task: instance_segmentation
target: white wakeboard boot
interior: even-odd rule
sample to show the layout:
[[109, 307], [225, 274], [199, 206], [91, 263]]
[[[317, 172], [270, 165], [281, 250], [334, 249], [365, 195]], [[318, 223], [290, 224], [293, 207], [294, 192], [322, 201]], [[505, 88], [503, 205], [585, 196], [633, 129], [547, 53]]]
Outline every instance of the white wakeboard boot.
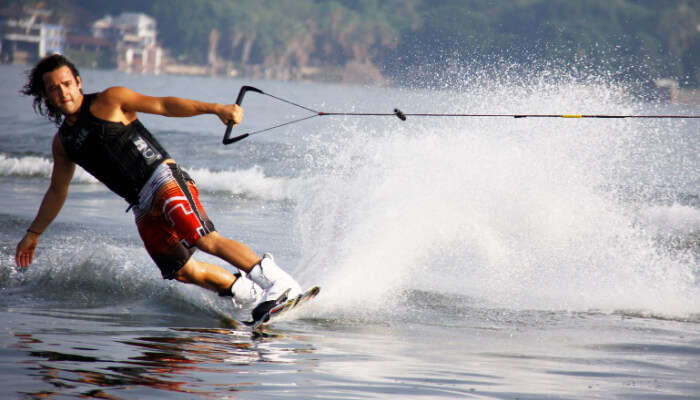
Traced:
[[237, 308], [251, 308], [261, 302], [264, 290], [257, 285], [243, 274], [239, 273], [234, 274], [237, 278], [231, 288], [232, 301]]
[[[261, 303], [271, 301], [279, 302], [297, 297], [302, 293], [301, 287], [288, 273], [283, 270], [276, 264], [272, 255], [265, 252], [260, 263], [254, 266], [248, 274], [248, 278], [260, 287], [263, 291], [260, 301]], [[286, 299], [280, 298], [286, 294]]]

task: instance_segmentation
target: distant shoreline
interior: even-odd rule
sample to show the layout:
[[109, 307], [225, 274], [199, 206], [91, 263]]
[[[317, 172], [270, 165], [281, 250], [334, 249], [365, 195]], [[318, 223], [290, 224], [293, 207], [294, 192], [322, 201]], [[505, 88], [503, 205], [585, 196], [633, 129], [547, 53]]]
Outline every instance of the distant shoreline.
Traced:
[[[166, 64], [157, 75], [242, 78], [253, 79], [268, 79], [292, 82], [319, 82], [357, 84], [376, 86], [390, 86], [393, 82], [382, 74], [376, 66], [369, 64], [359, 64], [351, 63], [346, 66], [304, 68], [296, 72], [280, 73], [280, 69], [276, 68], [266, 69], [258, 66], [242, 69], [219, 70], [215, 71], [207, 65], [183, 64]], [[670, 104], [691, 105], [700, 105], [700, 88], [676, 88], [667, 100]], [[1, 65], [15, 66], [22, 68], [30, 68], [30, 64], [8, 63], [2, 63]], [[121, 71], [117, 68], [105, 69], [105, 71], [117, 71], [130, 73], [126, 71]], [[79, 68], [94, 68], [87, 65], [78, 65]]]

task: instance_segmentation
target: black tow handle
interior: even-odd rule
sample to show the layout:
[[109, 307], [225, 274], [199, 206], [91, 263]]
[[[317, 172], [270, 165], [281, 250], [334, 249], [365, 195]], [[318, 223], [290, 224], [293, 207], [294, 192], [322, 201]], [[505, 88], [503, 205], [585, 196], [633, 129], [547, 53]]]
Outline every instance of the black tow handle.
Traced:
[[[249, 136], [249, 132], [230, 139], [231, 132], [234, 125], [234, 123], [232, 120], [227, 123], [227, 127], [223, 139], [223, 144], [226, 145], [242, 140]], [[236, 104], [240, 106], [246, 93], [250, 91], [262, 94], [265, 93], [261, 90], [251, 86], [242, 86], [239, 92], [236, 100]]]

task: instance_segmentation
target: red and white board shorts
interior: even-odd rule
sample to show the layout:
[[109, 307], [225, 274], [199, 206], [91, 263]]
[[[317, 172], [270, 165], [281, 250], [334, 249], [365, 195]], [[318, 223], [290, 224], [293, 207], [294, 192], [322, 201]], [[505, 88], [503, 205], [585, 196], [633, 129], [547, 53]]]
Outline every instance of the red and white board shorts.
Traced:
[[139, 204], [134, 207], [134, 211], [137, 227], [146, 249], [153, 260], [161, 271], [163, 277], [167, 279], [173, 279], [175, 275], [189, 259], [195, 250], [194, 245], [198, 239], [214, 231], [215, 227], [208, 217], [199, 200], [199, 193], [193, 180], [175, 164], [165, 163], [159, 166], [141, 191], [139, 198]]

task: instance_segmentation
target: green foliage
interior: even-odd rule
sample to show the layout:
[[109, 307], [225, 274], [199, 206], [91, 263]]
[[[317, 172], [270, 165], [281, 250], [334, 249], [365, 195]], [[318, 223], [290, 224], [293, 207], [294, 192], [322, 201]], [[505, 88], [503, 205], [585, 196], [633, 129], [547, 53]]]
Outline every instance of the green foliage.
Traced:
[[[373, 63], [383, 66], [386, 72], [397, 74], [422, 65], [446, 66], [451, 58], [482, 62], [497, 59], [506, 59], [519, 63], [542, 63], [572, 66], [582, 65], [612, 74], [626, 74], [633, 78], [675, 77], [685, 86], [700, 86], [700, 0], [510, 0], [246, 0], [119, 0], [54, 0], [44, 2], [48, 8], [56, 7], [63, 20], [76, 23], [86, 21], [89, 14], [96, 18], [125, 11], [145, 12], [157, 19], [160, 41], [177, 59], [195, 63], [207, 63], [210, 35], [214, 29], [218, 35], [217, 57], [241, 65], [259, 65], [264, 67], [343, 66], [350, 62]], [[33, 0], [0, 0], [3, 9], [12, 4], [39, 4]]]
[[573, 67], [583, 67], [627, 79], [651, 79], [668, 76], [679, 79], [682, 85], [699, 87], [700, 43], [700, 2], [689, 0], [667, 0], [662, 2], [650, 0], [590, 0], [584, 1], [556, 0], [521, 0], [508, 2], [443, 0], [424, 4], [420, 11], [422, 23], [419, 28], [402, 34], [400, 49], [392, 57], [401, 59], [399, 67], [409, 68], [427, 60], [446, 66], [454, 56], [487, 62], [494, 59], [506, 59], [517, 63], [546, 64]]

